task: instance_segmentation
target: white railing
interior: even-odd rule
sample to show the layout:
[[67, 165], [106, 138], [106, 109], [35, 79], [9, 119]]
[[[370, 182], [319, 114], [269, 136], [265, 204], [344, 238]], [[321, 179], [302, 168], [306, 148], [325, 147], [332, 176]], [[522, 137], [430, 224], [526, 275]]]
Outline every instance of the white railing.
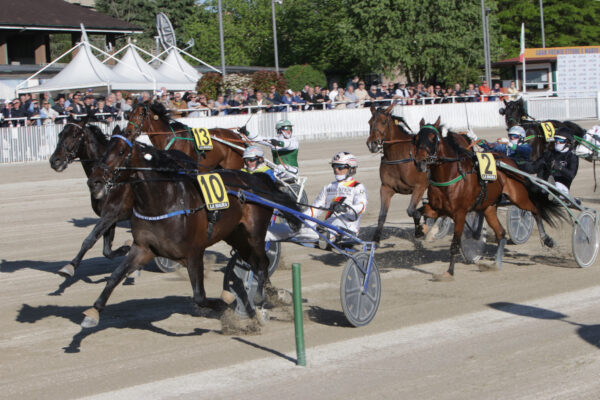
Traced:
[[[318, 110], [307, 112], [299, 111], [245, 114], [192, 118], [180, 118], [179, 121], [192, 127], [217, 128], [236, 128], [246, 125], [249, 131], [258, 133], [266, 138], [276, 135], [274, 127], [277, 121], [287, 118], [294, 126], [294, 135], [300, 140], [325, 140], [346, 137], [366, 137], [369, 130], [368, 122], [371, 116], [370, 108], [354, 108], [350, 109]], [[504, 104], [498, 100], [486, 102], [474, 102], [404, 106], [399, 104], [394, 107], [393, 114], [404, 118], [413, 131], [417, 131], [421, 118], [430, 123], [441, 117], [442, 123], [452, 129], [504, 127], [504, 118], [497, 112]], [[55, 148], [58, 134], [62, 129], [63, 125], [45, 125], [14, 128], [0, 128], [0, 163], [9, 163], [47, 160]], [[575, 120], [584, 119], [598, 119], [600, 115], [599, 102], [597, 98], [527, 98], [529, 114], [539, 119]], [[106, 134], [110, 134], [116, 122], [107, 125], [98, 124]]]

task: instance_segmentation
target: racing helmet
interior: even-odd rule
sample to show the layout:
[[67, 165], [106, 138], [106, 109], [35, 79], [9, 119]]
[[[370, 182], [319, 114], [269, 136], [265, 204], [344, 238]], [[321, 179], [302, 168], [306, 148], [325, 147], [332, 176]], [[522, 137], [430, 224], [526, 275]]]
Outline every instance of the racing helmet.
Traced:
[[524, 128], [518, 125], [514, 125], [516, 126], [511, 127], [508, 132], [508, 135], [519, 135], [521, 139], [524, 139], [526, 134]]
[[[330, 162], [332, 168], [338, 165], [347, 165], [348, 169], [347, 173], [343, 177], [336, 175], [336, 180], [343, 180], [350, 176], [352, 176], [356, 174], [357, 167], [358, 165], [356, 157], [350, 152], [343, 151], [335, 154]], [[337, 179], [341, 177], [343, 179]]]
[[290, 121], [286, 119], [287, 120], [281, 120], [277, 122], [276, 127], [277, 134], [281, 134], [287, 139], [291, 138], [292, 132], [292, 128], [293, 126]]
[[[250, 171], [254, 171], [264, 160], [264, 153], [262, 149], [257, 146], [250, 146], [244, 150], [243, 157], [246, 168]], [[251, 160], [256, 160], [257, 162], [252, 169], [247, 162]]]
[[569, 128], [563, 126], [558, 129], [554, 136], [555, 140], [558, 139], [564, 139], [567, 143], [568, 144], [572, 144], [574, 140], [573, 134]]

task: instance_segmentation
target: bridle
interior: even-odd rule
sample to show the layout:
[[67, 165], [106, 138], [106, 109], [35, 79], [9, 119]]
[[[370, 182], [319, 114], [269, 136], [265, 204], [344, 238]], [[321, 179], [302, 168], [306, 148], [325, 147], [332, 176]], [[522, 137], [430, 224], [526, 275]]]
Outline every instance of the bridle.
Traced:
[[79, 152], [81, 145], [85, 139], [85, 123], [83, 127], [73, 122], [67, 122], [65, 125], [65, 129], [67, 125], [71, 125], [78, 128], [82, 132], [72, 149], [68, 149], [63, 139], [60, 143], [61, 143], [61, 147], [65, 155], [66, 162], [69, 164], [79, 157], [77, 154]]
[[424, 129], [435, 131], [434, 132], [435, 141], [429, 141], [424, 145], [421, 140], [416, 140], [415, 146], [417, 151], [422, 148], [426, 146], [427, 158], [426, 156], [424, 161], [426, 165], [430, 165], [442, 160], [438, 156], [438, 150], [440, 139], [439, 134], [440, 136], [439, 130], [435, 126], [431, 125], [423, 125], [420, 130], [415, 139], [419, 139], [419, 136]]
[[103, 172], [102, 179], [105, 186], [108, 191], [117, 185], [116, 182], [122, 170], [126, 170], [129, 164], [133, 154], [133, 143], [123, 135], [112, 135], [111, 140], [115, 139], [119, 139], [125, 142], [129, 147], [129, 151], [122, 166], [113, 168], [109, 167], [106, 163], [106, 154], [102, 159], [98, 166]]
[[[375, 142], [377, 146], [376, 151], [381, 152], [385, 143], [407, 143], [412, 141], [412, 139], [407, 139], [391, 140], [391, 131], [392, 127], [391, 122], [394, 118], [381, 110], [376, 110], [370, 123], [370, 132], [374, 132], [376, 138]], [[380, 129], [377, 125], [377, 115], [383, 115], [385, 119], [384, 130]], [[402, 123], [410, 130], [410, 128], [403, 119], [401, 119]], [[390, 140], [386, 140], [386, 135], [390, 134]]]
[[136, 107], [136, 109], [142, 107], [142, 112], [136, 122], [132, 121], [131, 119], [133, 116], [133, 112], [131, 112], [131, 115], [127, 123], [127, 125], [131, 124], [135, 129], [133, 137], [137, 137], [141, 136], [143, 132], [142, 128], [147, 117], [149, 113], [148, 108], [149, 110], [149, 104], [143, 103]]

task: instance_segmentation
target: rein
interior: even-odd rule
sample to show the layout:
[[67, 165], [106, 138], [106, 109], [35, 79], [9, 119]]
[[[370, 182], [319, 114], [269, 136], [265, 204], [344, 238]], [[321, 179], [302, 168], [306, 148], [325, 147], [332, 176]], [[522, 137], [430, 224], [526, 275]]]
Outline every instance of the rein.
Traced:
[[200, 207], [192, 209], [188, 209], [180, 210], [156, 216], [146, 216], [140, 213], [133, 207], [133, 212], [134, 216], [140, 219], [148, 221], [157, 221], [167, 219], [175, 216], [182, 215], [190, 215], [195, 213], [205, 208], [207, 206], [205, 205], [200, 206]]

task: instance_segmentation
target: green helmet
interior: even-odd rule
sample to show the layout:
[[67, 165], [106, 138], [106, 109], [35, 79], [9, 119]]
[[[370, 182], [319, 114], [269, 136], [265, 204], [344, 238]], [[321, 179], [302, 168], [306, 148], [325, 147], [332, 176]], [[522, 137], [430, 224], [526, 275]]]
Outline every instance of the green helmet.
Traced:
[[279, 130], [283, 128], [283, 127], [287, 127], [287, 126], [291, 127], [293, 126], [291, 122], [290, 121], [286, 119], [287, 120], [281, 120], [277, 122], [276, 126], [276, 130]]

